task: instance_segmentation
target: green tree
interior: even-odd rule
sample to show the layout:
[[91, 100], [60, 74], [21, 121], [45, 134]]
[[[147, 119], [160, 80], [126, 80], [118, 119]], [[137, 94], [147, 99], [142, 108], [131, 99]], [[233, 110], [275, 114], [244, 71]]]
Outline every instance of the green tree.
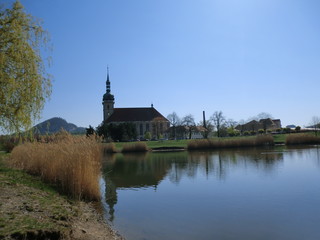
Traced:
[[94, 128], [90, 125], [89, 124], [89, 128], [86, 128], [86, 135], [87, 137], [91, 135], [95, 134], [95, 132]]
[[150, 140], [151, 138], [151, 134], [148, 130], [146, 133], [145, 131], [144, 137], [146, 140]]
[[23, 6], [19, 1], [15, 1], [10, 9], [0, 8], [0, 103], [0, 127], [9, 132], [15, 131], [18, 132], [31, 126], [34, 120], [39, 119], [42, 110], [46, 99], [50, 97], [51, 91], [51, 77], [45, 72], [49, 62], [42, 59], [41, 54], [43, 50], [47, 50], [48, 37], [48, 33], [41, 27], [41, 23], [33, 17], [25, 12]]
[[102, 124], [98, 126], [97, 131], [98, 135], [110, 140], [110, 138], [114, 141], [126, 141], [136, 139], [137, 135], [136, 129], [134, 124], [130, 123], [126, 123], [114, 124], [110, 123], [110, 124], [103, 122]]

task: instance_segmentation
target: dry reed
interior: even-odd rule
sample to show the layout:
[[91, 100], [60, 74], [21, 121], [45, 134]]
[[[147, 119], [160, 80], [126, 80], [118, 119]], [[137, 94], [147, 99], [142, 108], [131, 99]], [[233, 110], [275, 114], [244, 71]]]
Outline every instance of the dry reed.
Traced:
[[138, 143], [127, 144], [123, 145], [122, 152], [122, 153], [135, 152], [147, 152], [149, 150], [146, 144], [147, 143], [141, 142], [136, 142]]
[[286, 145], [290, 145], [307, 144], [320, 144], [320, 137], [314, 136], [315, 135], [305, 134], [292, 134], [286, 137]]
[[55, 183], [62, 192], [76, 199], [90, 200], [99, 200], [100, 198], [99, 178], [101, 165], [101, 147], [95, 138], [77, 137], [64, 133], [55, 136], [52, 141], [45, 143], [41, 142], [25, 143], [14, 148], [11, 155], [11, 161], [14, 166], [24, 170], [32, 174], [38, 175], [46, 182]]
[[272, 136], [268, 135], [264, 135], [262, 136], [258, 136], [254, 138], [253, 138], [229, 139], [217, 140], [209, 139], [195, 140], [188, 142], [187, 149], [190, 150], [209, 149], [230, 148], [252, 147], [261, 146], [267, 146], [274, 145], [274, 141]]
[[114, 143], [112, 141], [111, 143], [103, 144], [103, 149], [104, 153], [117, 153], [117, 149]]

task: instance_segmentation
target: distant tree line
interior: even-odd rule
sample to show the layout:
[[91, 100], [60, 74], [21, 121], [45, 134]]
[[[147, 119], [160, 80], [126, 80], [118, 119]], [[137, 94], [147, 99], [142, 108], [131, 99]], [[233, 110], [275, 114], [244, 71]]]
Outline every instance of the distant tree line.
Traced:
[[[203, 138], [214, 137], [232, 137], [242, 135], [247, 136], [259, 134], [271, 133], [271, 130], [264, 126], [261, 129], [248, 131], [240, 131], [236, 129], [237, 126], [253, 120], [257, 121], [261, 119], [273, 118], [271, 114], [265, 113], [261, 113], [254, 117], [249, 118], [247, 121], [241, 120], [238, 122], [231, 119], [227, 119], [224, 115], [222, 111], [215, 111], [207, 120], [196, 123], [192, 114], [188, 114], [181, 118], [180, 118], [176, 112], [173, 112], [167, 116], [171, 126], [167, 132], [169, 139], [192, 139], [192, 134], [197, 131], [201, 133]], [[96, 134], [103, 137], [105, 140], [120, 141], [125, 141], [136, 140], [138, 135], [134, 123], [129, 123], [113, 124], [101, 123], [95, 130], [91, 125], [86, 130], [87, 135]], [[280, 128], [272, 130], [273, 131], [279, 133], [283, 133], [300, 132], [302, 127], [298, 126], [294, 129], [286, 128]], [[316, 135], [320, 127], [320, 119], [317, 117], [313, 117], [311, 123]], [[144, 137], [146, 139], [151, 139], [152, 135], [150, 132], [145, 132]]]
[[101, 124], [95, 129], [90, 125], [89, 128], [86, 128], [86, 133], [87, 137], [89, 135], [96, 134], [103, 137], [105, 140], [122, 141], [127, 141], [134, 140], [137, 138], [137, 134], [135, 126], [133, 123], [108, 124], [104, 122]]

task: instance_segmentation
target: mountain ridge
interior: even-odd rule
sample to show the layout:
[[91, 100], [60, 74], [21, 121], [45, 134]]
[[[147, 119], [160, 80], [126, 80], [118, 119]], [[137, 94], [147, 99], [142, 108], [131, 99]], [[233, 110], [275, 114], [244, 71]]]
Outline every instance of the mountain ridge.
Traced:
[[84, 127], [79, 127], [73, 123], [69, 123], [64, 119], [60, 117], [53, 117], [38, 124], [33, 127], [34, 133], [43, 135], [44, 134], [51, 134], [56, 133], [62, 130], [64, 130], [72, 134], [85, 134], [86, 130]]

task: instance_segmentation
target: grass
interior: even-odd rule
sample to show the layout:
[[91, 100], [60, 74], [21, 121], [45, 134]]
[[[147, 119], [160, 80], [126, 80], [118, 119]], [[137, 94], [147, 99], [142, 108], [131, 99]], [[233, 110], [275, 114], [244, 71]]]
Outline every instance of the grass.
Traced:
[[[153, 141], [146, 141], [142, 143], [145, 143], [148, 149], [175, 148], [183, 148], [187, 149], [189, 143], [195, 141], [209, 141], [205, 139], [193, 140], [189, 140], [183, 139], [185, 140], [175, 140]], [[250, 146], [249, 142], [259, 136], [238, 136], [240, 137], [224, 138], [213, 138], [209, 140], [212, 141], [225, 141], [229, 142], [221, 145], [223, 147], [222, 145], [233, 144], [237, 145], [238, 143], [236, 142], [242, 142], [242, 145], [245, 145], [245, 141]], [[296, 133], [293, 133], [289, 134], [277, 134], [270, 136], [273, 137], [273, 143], [276, 144], [285, 144], [286, 142], [286, 138], [290, 136], [296, 135]], [[128, 143], [122, 142], [116, 142], [118, 143], [114, 143], [115, 148], [113, 148], [114, 153], [115, 152], [121, 152], [124, 146], [124, 145], [128, 145]], [[104, 144], [105, 147], [108, 144]], [[133, 142], [136, 143], [140, 143], [138, 142]]]
[[276, 144], [281, 144], [285, 143], [285, 141], [287, 137], [289, 134], [275, 134], [277, 135], [273, 135], [275, 145]]
[[[164, 140], [160, 141], [144, 141], [140, 143], [144, 143], [145, 143], [148, 149], [158, 148], [167, 147], [179, 147], [184, 148], [187, 146], [187, 142], [191, 141], [189, 140]], [[116, 142], [115, 145], [118, 152], [121, 152], [123, 146], [128, 144], [130, 143], [120, 142]], [[140, 142], [133, 142], [135, 143], [139, 143]]]
[[274, 140], [272, 136], [270, 135], [264, 135], [260, 136], [243, 138], [228, 139], [222, 140], [218, 139], [218, 140], [209, 139], [195, 140], [189, 142], [187, 148], [189, 150], [209, 149], [228, 148], [250, 147], [263, 146], [269, 146], [274, 145]]
[[75, 199], [90, 200], [99, 200], [100, 198], [99, 180], [101, 161], [101, 147], [94, 138], [89, 138], [77, 136], [72, 136], [66, 133], [55, 136], [57, 137], [51, 142], [47, 143], [35, 142], [22, 144], [14, 148], [11, 154], [11, 162], [12, 166], [23, 170], [31, 174], [39, 176], [43, 181], [57, 185], [59, 187], [60, 191]]
[[[9, 155], [0, 154], [0, 239], [12, 238], [15, 239], [31, 239], [36, 234], [37, 236], [42, 235], [44, 240], [54, 236], [61, 237], [68, 227], [67, 220], [78, 214], [77, 210], [70, 205], [70, 201], [58, 194], [55, 188], [42, 182], [40, 177], [30, 175], [21, 170], [11, 168], [6, 166], [3, 158]], [[44, 215], [48, 218], [40, 217]]]
[[292, 134], [288, 136], [287, 135], [286, 141], [286, 145], [293, 145], [310, 144], [320, 144], [320, 137], [310, 134]]

